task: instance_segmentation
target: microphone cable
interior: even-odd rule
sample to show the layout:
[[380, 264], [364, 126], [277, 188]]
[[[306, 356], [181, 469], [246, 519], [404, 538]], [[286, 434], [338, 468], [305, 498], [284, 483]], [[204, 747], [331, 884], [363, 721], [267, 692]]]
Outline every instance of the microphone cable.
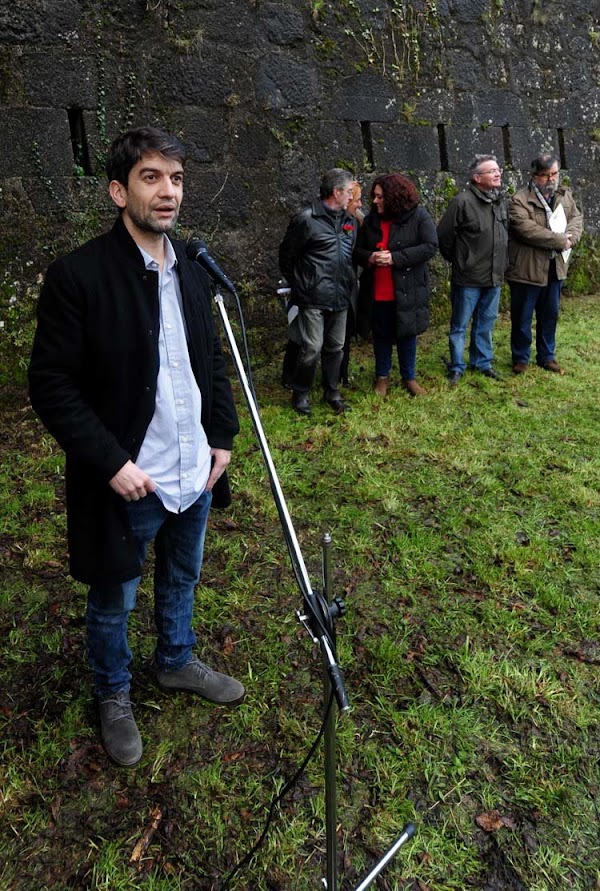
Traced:
[[333, 689], [331, 689], [329, 698], [320, 728], [310, 749], [292, 777], [285, 784], [279, 793], [272, 800], [264, 826], [260, 836], [254, 845], [230, 871], [226, 876], [220, 887], [220, 891], [225, 891], [236, 874], [246, 867], [263, 844], [273, 819], [275, 810], [286, 796], [295, 786], [306, 767], [314, 756], [317, 748], [324, 734], [326, 726], [334, 701]]

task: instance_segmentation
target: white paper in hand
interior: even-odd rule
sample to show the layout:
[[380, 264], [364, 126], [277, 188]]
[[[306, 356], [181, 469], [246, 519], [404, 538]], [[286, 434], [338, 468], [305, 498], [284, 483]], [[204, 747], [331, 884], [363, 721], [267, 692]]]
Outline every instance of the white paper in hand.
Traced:
[[[567, 231], [567, 221], [565, 212], [562, 204], [558, 204], [549, 218], [549, 226], [552, 232], [563, 233]], [[571, 253], [571, 249], [568, 249], [561, 252], [562, 257], [564, 262], [567, 263]]]

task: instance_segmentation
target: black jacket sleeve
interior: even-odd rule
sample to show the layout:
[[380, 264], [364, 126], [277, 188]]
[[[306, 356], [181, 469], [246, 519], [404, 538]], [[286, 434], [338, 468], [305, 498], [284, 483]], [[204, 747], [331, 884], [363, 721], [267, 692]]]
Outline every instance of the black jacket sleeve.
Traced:
[[438, 249], [438, 239], [435, 226], [429, 213], [423, 208], [419, 207], [416, 212], [417, 218], [417, 226], [416, 243], [398, 250], [391, 249], [391, 253], [394, 266], [399, 269], [410, 268], [426, 262], [434, 256]]
[[85, 396], [86, 362], [84, 335], [85, 300], [81, 288], [68, 264], [59, 259], [49, 267], [39, 300], [37, 310], [38, 321], [29, 369], [30, 402], [46, 427], [66, 453], [92, 466], [107, 481], [131, 458], [129, 454], [119, 443], [116, 437], [102, 422]]
[[297, 262], [303, 251], [305, 240], [305, 212], [301, 212], [292, 217], [279, 247], [279, 267], [282, 274], [288, 283], [292, 284], [294, 276], [294, 269]]

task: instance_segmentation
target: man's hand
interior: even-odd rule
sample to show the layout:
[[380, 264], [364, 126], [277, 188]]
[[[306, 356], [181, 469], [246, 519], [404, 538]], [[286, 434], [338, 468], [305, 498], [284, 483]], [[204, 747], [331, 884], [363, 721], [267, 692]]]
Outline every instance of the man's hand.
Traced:
[[211, 455], [213, 456], [214, 460], [210, 475], [206, 485], [206, 491], [211, 491], [214, 485], [225, 471], [231, 459], [231, 451], [222, 449], [211, 448]]
[[148, 494], [154, 492], [156, 488], [155, 482], [142, 470], [129, 459], [126, 464], [110, 479], [109, 484], [112, 489], [127, 501], [137, 501], [144, 497]]

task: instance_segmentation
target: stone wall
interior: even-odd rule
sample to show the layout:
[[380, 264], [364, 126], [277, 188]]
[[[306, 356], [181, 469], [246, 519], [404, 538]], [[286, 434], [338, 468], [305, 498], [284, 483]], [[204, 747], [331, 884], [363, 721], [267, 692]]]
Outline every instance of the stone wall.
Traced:
[[4, 224], [0, 244], [4, 266], [31, 260], [41, 269], [52, 252], [84, 237], [112, 218], [102, 177], [102, 159], [110, 138], [130, 124], [153, 122], [177, 131], [190, 149], [182, 229], [202, 235], [233, 274], [270, 284], [277, 276], [276, 249], [290, 214], [314, 195], [321, 171], [335, 165], [352, 167], [367, 184], [372, 171], [400, 170], [415, 177], [434, 216], [440, 213], [454, 182], [463, 185], [469, 159], [475, 151], [496, 152], [513, 185], [523, 183], [531, 158], [541, 149], [555, 149], [585, 212], [588, 231], [600, 230], [600, 28], [598, 0], [431, 0], [102, 0], [3, 0], [0, 9], [0, 119], [2, 127], [0, 162], [0, 204]]

